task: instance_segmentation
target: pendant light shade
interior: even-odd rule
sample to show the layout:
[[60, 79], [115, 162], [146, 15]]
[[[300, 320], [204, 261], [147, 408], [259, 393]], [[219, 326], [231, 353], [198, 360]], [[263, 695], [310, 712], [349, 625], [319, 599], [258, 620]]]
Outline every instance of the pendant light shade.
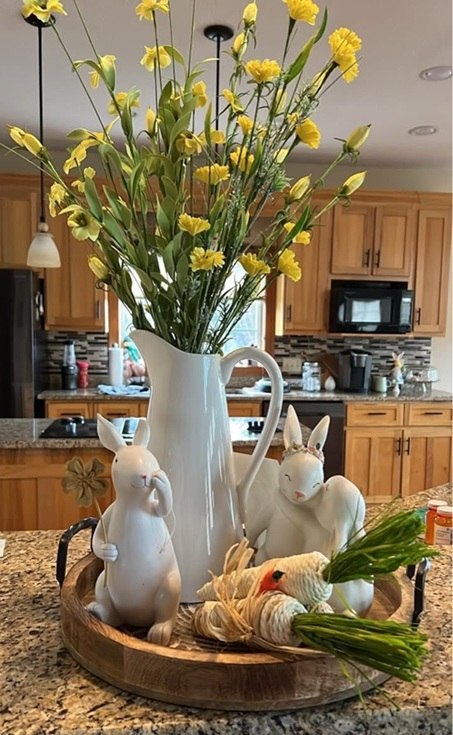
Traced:
[[[45, 215], [44, 184], [44, 170], [42, 162], [40, 165], [40, 220], [37, 231], [33, 238], [28, 250], [27, 257], [27, 265], [36, 268], [57, 268], [61, 266], [60, 255], [52, 235], [49, 231]], [[38, 29], [38, 76], [40, 141], [44, 146], [43, 135], [43, 96], [42, 51], [42, 28], [53, 24], [56, 21], [52, 15], [47, 23], [40, 21], [35, 15], [30, 15], [24, 20]]]

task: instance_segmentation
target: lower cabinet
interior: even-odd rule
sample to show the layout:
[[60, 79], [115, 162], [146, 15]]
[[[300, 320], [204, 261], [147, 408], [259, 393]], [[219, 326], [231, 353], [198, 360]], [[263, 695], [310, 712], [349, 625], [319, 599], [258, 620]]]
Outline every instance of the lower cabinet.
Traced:
[[45, 408], [46, 417], [51, 418], [60, 418], [77, 415], [81, 415], [85, 418], [95, 418], [98, 412], [108, 419], [113, 418], [143, 417], [147, 415], [148, 400], [131, 401], [127, 400], [110, 400], [98, 402], [92, 401], [79, 401], [75, 400], [61, 401], [47, 400]]
[[86, 464], [95, 457], [102, 461], [104, 465], [103, 475], [108, 481], [108, 489], [105, 495], [98, 500], [102, 511], [113, 501], [113, 492], [110, 480], [111, 453], [101, 448], [80, 450], [59, 448], [35, 450], [29, 449], [20, 450], [14, 449], [0, 451], [0, 529], [9, 530], [64, 529], [81, 519], [90, 516], [98, 516], [94, 506], [84, 507], [78, 506], [73, 493], [67, 494], [63, 491], [62, 480], [65, 475], [65, 463], [75, 456], [80, 456]]
[[227, 400], [228, 411], [229, 417], [258, 417], [262, 416], [262, 402], [260, 401]]
[[395, 497], [406, 496], [451, 481], [452, 431], [451, 425], [452, 411], [450, 404], [433, 402], [381, 403], [368, 403], [348, 405], [345, 436], [345, 476], [358, 486], [369, 503], [385, 502]]

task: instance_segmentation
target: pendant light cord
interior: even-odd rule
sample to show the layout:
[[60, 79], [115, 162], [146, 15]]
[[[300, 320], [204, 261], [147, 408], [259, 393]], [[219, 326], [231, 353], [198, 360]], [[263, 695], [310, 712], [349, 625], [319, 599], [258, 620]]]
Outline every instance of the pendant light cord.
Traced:
[[219, 108], [220, 103], [219, 99], [220, 91], [220, 61], [221, 45], [222, 39], [220, 33], [217, 33], [216, 40], [217, 49], [216, 52], [216, 102], [215, 106], [216, 116], [216, 129], [219, 129]]
[[[39, 100], [39, 132], [41, 145], [44, 145], [43, 136], [43, 130], [44, 126], [43, 121], [43, 84], [42, 61], [42, 30], [41, 26], [38, 26], [38, 78]], [[44, 212], [45, 208], [44, 195], [44, 167], [42, 161], [40, 163], [40, 222], [44, 224], [46, 220]]]

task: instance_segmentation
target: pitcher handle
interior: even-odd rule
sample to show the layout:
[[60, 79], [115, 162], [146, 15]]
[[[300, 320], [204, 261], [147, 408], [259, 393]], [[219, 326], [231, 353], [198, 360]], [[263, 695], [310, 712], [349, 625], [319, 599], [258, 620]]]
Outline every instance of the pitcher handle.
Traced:
[[263, 429], [252, 454], [249, 466], [243, 478], [237, 483], [238, 503], [240, 519], [243, 525], [246, 526], [246, 510], [249, 491], [274, 436], [280, 416], [283, 400], [283, 378], [279, 367], [274, 358], [262, 350], [254, 347], [243, 347], [233, 351], [221, 359], [220, 363], [222, 376], [224, 383], [228, 383], [235, 364], [244, 359], [256, 361], [265, 368], [271, 380], [271, 393], [268, 413], [265, 419]]

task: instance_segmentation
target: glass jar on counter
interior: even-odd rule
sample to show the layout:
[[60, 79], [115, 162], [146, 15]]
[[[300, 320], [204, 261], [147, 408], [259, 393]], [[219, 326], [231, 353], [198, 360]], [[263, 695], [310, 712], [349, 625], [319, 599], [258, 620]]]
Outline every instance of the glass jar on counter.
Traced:
[[427, 508], [428, 508], [425, 519], [425, 542], [430, 544], [434, 544], [434, 521], [437, 513], [437, 509], [443, 506], [447, 506], [447, 502], [441, 500], [433, 499], [428, 502]]
[[434, 544], [443, 545], [452, 545], [453, 541], [453, 507], [445, 505], [438, 508], [434, 521]]
[[303, 363], [302, 376], [302, 390], [313, 392], [317, 392], [321, 390], [321, 372], [319, 363], [307, 361]]

